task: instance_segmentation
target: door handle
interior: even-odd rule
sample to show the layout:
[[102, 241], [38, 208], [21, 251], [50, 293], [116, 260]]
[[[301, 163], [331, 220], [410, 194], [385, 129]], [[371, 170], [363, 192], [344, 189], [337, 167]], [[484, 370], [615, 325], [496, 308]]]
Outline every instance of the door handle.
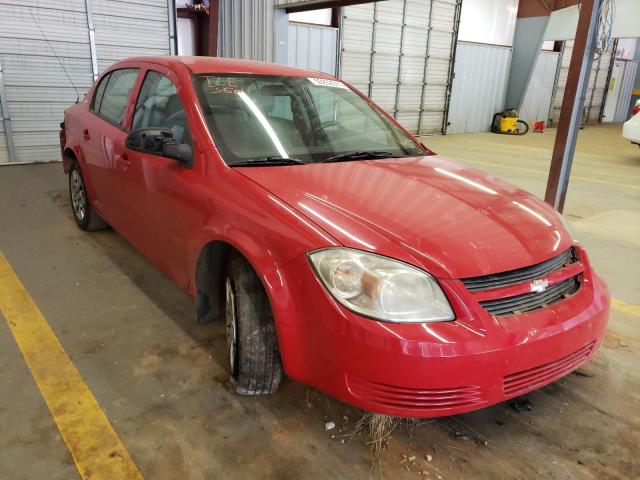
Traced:
[[118, 155], [120, 161], [125, 171], [131, 166], [131, 163], [128, 158], [128, 154], [126, 152], [122, 152], [124, 153]]
[[85, 128], [83, 131], [83, 137], [85, 140], [89, 140], [90, 139], [90, 135], [88, 129]]

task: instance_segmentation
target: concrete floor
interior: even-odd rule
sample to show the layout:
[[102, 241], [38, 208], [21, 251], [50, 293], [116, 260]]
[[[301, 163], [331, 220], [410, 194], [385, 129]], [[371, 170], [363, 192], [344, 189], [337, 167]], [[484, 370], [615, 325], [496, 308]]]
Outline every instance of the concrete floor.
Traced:
[[[371, 461], [365, 435], [349, 437], [361, 413], [301, 384], [285, 380], [279, 392], [269, 397], [245, 398], [229, 393], [226, 384], [223, 325], [195, 326], [193, 301], [154, 268], [114, 231], [86, 234], [77, 229], [70, 214], [65, 180], [59, 164], [0, 167], [0, 246], [87, 383], [146, 479], [367, 478], [371, 473]], [[578, 239], [586, 246], [597, 269], [606, 277], [616, 301], [605, 343], [597, 358], [579, 372], [528, 396], [534, 410], [518, 413], [507, 403], [465, 415], [429, 421], [394, 431], [381, 463], [385, 478], [487, 479], [640, 479], [640, 331], [638, 314], [640, 301], [640, 150], [620, 138], [620, 125], [589, 127], [581, 132], [566, 209]], [[79, 477], [73, 462], [4, 320], [0, 322], [0, 477], [10, 479], [67, 479]], [[425, 138], [426, 143], [441, 153], [511, 181], [538, 195], [543, 195], [554, 131], [517, 137], [481, 134]], [[324, 424], [331, 419], [338, 426], [325, 432]]]

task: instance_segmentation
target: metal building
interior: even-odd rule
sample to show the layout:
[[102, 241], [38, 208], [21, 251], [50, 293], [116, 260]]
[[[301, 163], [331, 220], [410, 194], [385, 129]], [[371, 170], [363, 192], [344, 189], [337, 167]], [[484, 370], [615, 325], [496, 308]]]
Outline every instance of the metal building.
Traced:
[[[291, 21], [288, 12], [295, 8], [334, 3], [317, 0], [219, 0], [210, 4], [217, 6], [217, 34], [209, 47], [212, 55], [268, 61], [317, 70], [340, 76], [367, 94], [414, 133], [433, 134], [487, 131], [494, 113], [516, 105], [505, 105], [505, 93], [511, 72], [513, 33], [517, 0], [453, 0], [396, 0], [372, 1], [335, 8], [335, 22], [330, 25], [313, 25]], [[58, 126], [64, 109], [84, 94], [101, 69], [128, 56], [176, 53], [176, 0], [66, 0], [62, 2], [35, 1], [27, 5], [13, 0], [0, 0], [0, 110], [4, 118], [0, 125], [0, 163], [48, 161], [58, 159]], [[542, 51], [521, 112], [526, 120], [558, 120], [573, 42], [565, 41], [562, 53]], [[594, 63], [585, 108], [586, 122], [601, 122], [613, 57], [608, 51]], [[180, 6], [193, 5], [193, 0], [181, 0]], [[190, 41], [199, 41], [189, 31]], [[631, 81], [631, 68], [626, 78]]]
[[[309, 27], [289, 25], [285, 8], [302, 2], [294, 0], [220, 0], [219, 56], [271, 61], [332, 72], [323, 66], [333, 62], [324, 43], [328, 37], [333, 45], [333, 35], [338, 35], [339, 48], [336, 69], [339, 76], [357, 87], [397, 118], [411, 131], [422, 134], [445, 133], [446, 125], [461, 5], [461, 0], [391, 0], [343, 7], [339, 27], [319, 34], [311, 31]], [[317, 58], [319, 52], [323, 52], [325, 64], [313, 63], [311, 59]], [[296, 49], [299, 39], [303, 34], [305, 50]]]
[[[606, 97], [606, 92], [613, 59], [612, 49], [610, 49], [594, 59], [589, 79], [589, 84], [585, 100], [583, 118], [583, 123], [599, 123], [602, 118], [602, 114]], [[562, 50], [558, 72], [554, 92], [552, 109], [550, 113], [550, 123], [554, 124], [559, 121], [560, 114], [569, 67], [573, 45], [573, 41], [565, 41]]]
[[505, 109], [505, 97], [510, 70], [517, 0], [465, 0], [462, 7], [452, 89], [452, 97], [448, 119], [447, 133], [462, 133], [487, 131], [490, 127], [493, 115]]
[[0, 163], [27, 163], [59, 159], [58, 123], [62, 120], [64, 109], [83, 96], [101, 70], [114, 62], [130, 56], [168, 54], [175, 51], [175, 20], [172, 0], [139, 0], [133, 1], [99, 0], [71, 0], [63, 2], [36, 1], [27, 3], [0, 0], [0, 93], [3, 121], [0, 127]]

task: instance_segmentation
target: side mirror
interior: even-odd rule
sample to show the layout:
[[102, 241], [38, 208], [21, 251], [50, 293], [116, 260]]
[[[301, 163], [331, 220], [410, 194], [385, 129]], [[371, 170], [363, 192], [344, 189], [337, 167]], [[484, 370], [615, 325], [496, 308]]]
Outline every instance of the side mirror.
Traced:
[[185, 143], [181, 143], [175, 140], [171, 140], [164, 143], [163, 155], [166, 157], [171, 158], [175, 160], [179, 163], [189, 168], [193, 166], [193, 154], [192, 149], [190, 145]]
[[187, 144], [181, 143], [174, 139], [172, 130], [160, 128], [146, 128], [133, 131], [127, 137], [125, 141], [126, 148], [133, 150], [174, 159], [178, 162], [186, 166], [191, 167], [193, 162], [193, 156], [191, 147]]

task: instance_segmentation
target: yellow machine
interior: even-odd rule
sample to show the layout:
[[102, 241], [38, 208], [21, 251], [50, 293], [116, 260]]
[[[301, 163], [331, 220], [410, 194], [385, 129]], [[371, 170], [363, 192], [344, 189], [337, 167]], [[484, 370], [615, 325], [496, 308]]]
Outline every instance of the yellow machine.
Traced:
[[529, 129], [528, 124], [524, 121], [519, 119], [519, 112], [515, 109], [508, 109], [494, 115], [491, 127], [492, 132], [501, 134], [518, 135], [523, 135], [527, 133]]

